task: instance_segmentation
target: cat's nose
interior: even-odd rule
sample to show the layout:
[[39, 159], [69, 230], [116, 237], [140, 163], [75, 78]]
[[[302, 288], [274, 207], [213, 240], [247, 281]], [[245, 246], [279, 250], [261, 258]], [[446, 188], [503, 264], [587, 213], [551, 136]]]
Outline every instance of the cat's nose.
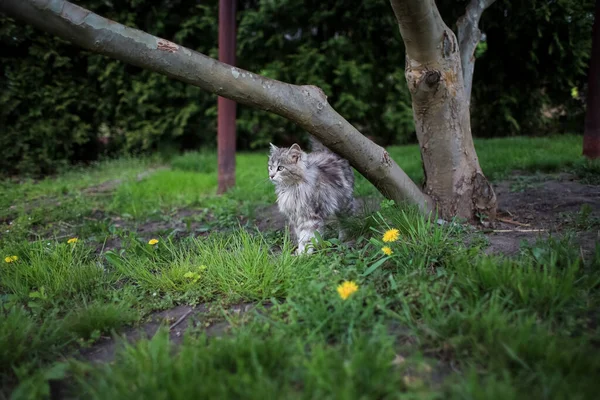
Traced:
[[271, 180], [273, 179], [275, 175], [269, 175]]

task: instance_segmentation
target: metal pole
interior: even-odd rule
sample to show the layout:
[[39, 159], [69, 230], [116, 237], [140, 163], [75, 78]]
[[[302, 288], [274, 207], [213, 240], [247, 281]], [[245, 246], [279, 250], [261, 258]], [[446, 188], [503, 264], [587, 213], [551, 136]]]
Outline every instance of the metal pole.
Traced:
[[[218, 97], [218, 194], [222, 194], [235, 185], [235, 173], [236, 133], [236, 102], [222, 97]], [[236, 0], [219, 0], [219, 60], [230, 65], [234, 66], [236, 61], [236, 23], [235, 19], [236, 11]]]

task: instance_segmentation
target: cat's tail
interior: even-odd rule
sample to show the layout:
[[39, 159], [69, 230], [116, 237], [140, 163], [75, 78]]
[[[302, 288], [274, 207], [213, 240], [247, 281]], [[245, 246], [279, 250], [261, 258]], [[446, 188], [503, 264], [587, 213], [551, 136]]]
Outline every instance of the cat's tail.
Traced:
[[325, 152], [334, 153], [330, 150], [311, 134], [309, 134], [309, 139], [310, 147], [312, 152]]
[[343, 168], [347, 177], [348, 181], [351, 182], [351, 186], [354, 186], [354, 173], [351, 165], [349, 161], [345, 158], [332, 151], [325, 146], [316, 138], [311, 134], [309, 134], [309, 140], [311, 152], [325, 152], [343, 161]]

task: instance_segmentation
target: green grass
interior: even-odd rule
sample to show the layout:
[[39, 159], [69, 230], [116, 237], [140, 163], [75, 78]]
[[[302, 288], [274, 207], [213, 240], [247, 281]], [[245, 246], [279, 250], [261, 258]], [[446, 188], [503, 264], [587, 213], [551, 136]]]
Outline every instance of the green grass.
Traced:
[[582, 183], [594, 185], [600, 185], [600, 160], [587, 160], [577, 163], [574, 168], [574, 173], [581, 179]]
[[[351, 248], [333, 239], [320, 241], [313, 256], [292, 256], [293, 246], [284, 232], [251, 230], [255, 208], [275, 202], [273, 187], [265, 173], [267, 154], [238, 154], [235, 188], [223, 196], [215, 196], [217, 185], [214, 154], [204, 151], [173, 158], [169, 168], [157, 170], [140, 180], [135, 178], [151, 164], [137, 160], [111, 161], [35, 183], [3, 182], [0, 254], [0, 398], [49, 398], [51, 381], [61, 380], [70, 398], [294, 398], [418, 398], [422, 399], [593, 398], [600, 388], [599, 373], [600, 248], [584, 257], [568, 236], [523, 246], [515, 257], [486, 256], [476, 240], [464, 246], [469, 229], [455, 222], [442, 225], [424, 220], [414, 208], [382, 202], [380, 211], [345, 221], [357, 243]], [[515, 169], [536, 172], [572, 172], [590, 184], [597, 183], [597, 164], [581, 160], [579, 136], [564, 136], [553, 138], [516, 138], [475, 141], [483, 171], [493, 179], [502, 179]], [[100, 337], [117, 335], [121, 328], [142, 325], [154, 311], [207, 302], [212, 311], [191, 319], [180, 345], [164, 326], [155, 337], [119, 347], [115, 362], [95, 364], [75, 359], [79, 350], [93, 345]], [[422, 179], [421, 164], [417, 146], [390, 147], [390, 154], [414, 180]], [[598, 226], [588, 207], [565, 217], [569, 229], [592, 231]], [[226, 311], [232, 304], [248, 302], [272, 306], [245, 314]], [[359, 289], [345, 300], [338, 295], [337, 286], [351, 279]], [[376, 195], [372, 186], [358, 175], [356, 192], [360, 195]], [[230, 325], [218, 338], [204, 335], [212, 323]], [[382, 234], [389, 229], [398, 229], [399, 241], [383, 243]], [[90, 187], [118, 179], [113, 188], [100, 193]], [[514, 190], [528, 190], [536, 178], [515, 182]], [[389, 246], [394, 253], [386, 257], [381, 247]], [[167, 224], [181, 218], [176, 230]], [[187, 237], [207, 229], [206, 235]], [[16, 255], [14, 263], [2, 261]]]
[[554, 172], [585, 162], [581, 155], [582, 137], [577, 135], [562, 135], [557, 136], [534, 138], [519, 137], [479, 140], [475, 140], [475, 147], [484, 173], [492, 179], [501, 179], [514, 170], [520, 170], [530, 172]]
[[182, 155], [175, 157], [171, 160], [171, 166], [174, 170], [178, 170], [202, 173], [207, 174], [213, 173], [217, 171], [217, 153], [213, 150], [209, 149], [195, 152], [191, 151], [187, 152]]
[[2, 374], [0, 382], [5, 382], [13, 367], [27, 367], [26, 363], [36, 359], [47, 360], [50, 355], [54, 356], [56, 352], [69, 344], [69, 339], [52, 318], [40, 321], [21, 307], [8, 307], [0, 312], [0, 370]]
[[[509, 387], [518, 398], [541, 392], [568, 394], [574, 398], [584, 398], [598, 389], [594, 378], [585, 378], [600, 372], [600, 363], [591, 343], [600, 336], [595, 327], [588, 325], [587, 315], [598, 303], [600, 251], [590, 264], [582, 265], [576, 249], [567, 240], [545, 242], [523, 249], [522, 255], [512, 260], [481, 255], [457, 242], [462, 232], [456, 227], [430, 224], [412, 210], [385, 204], [377, 218], [377, 231], [369, 243], [363, 240], [355, 250], [344, 250], [333, 244], [322, 247], [311, 257], [292, 257], [290, 245], [285, 240], [279, 253], [265, 237], [244, 232], [173, 242], [161, 240], [155, 245], [134, 241], [125, 244], [125, 252], [94, 255], [76, 249], [86, 243], [52, 245], [43, 253], [43, 242], [20, 252], [19, 261], [2, 266], [12, 271], [1, 285], [13, 307], [5, 309], [0, 348], [4, 348], [5, 381], [11, 382], [12, 371], [26, 371], [18, 390], [45, 384], [36, 371], [54, 356], [124, 324], [138, 321], [139, 311], [181, 303], [191, 304], [220, 299], [231, 301], [270, 301], [276, 305], [270, 312], [231, 319], [234, 329], [220, 340], [206, 339], [193, 327], [178, 352], [164, 333], [119, 351], [117, 361], [109, 366], [68, 363], [68, 373], [78, 384], [70, 387], [76, 396], [86, 392], [94, 398], [126, 398], [133, 393], [140, 398], [206, 396], [255, 398], [279, 394], [289, 398], [334, 398], [423, 396], [429, 398], [461, 397], [482, 389], [500, 397]], [[466, 373], [498, 377], [482, 388], [480, 380], [465, 381], [453, 372], [448, 379], [436, 380], [434, 371], [443, 371], [446, 358], [452, 358]], [[381, 231], [397, 227], [401, 238], [388, 245], [395, 251], [390, 257], [381, 254]], [[356, 280], [360, 289], [344, 301], [335, 290], [343, 280]], [[38, 268], [41, 253], [47, 257], [48, 274], [42, 274]], [[84, 266], [103, 264], [100, 275], [89, 275]], [[49, 289], [40, 296], [22, 295], [41, 286]], [[39, 318], [46, 322], [38, 335], [31, 323]], [[17, 286], [15, 276], [26, 276], [24, 283]], [[201, 385], [191, 376], [202, 376], [207, 382]], [[31, 306], [32, 301], [41, 301], [41, 307]], [[73, 304], [74, 297], [88, 300]], [[23, 349], [12, 353], [9, 348]]]
[[[214, 207], [210, 197], [216, 193], [217, 185], [215, 166], [216, 162], [215, 155], [203, 151], [187, 153], [171, 160], [172, 170], [161, 171], [140, 182], [132, 182], [119, 188], [111, 206], [112, 211], [119, 211], [136, 218], [143, 218], [174, 207], [198, 206], [203, 207]], [[583, 174], [586, 170], [590, 176], [594, 176], [594, 169], [584, 167], [584, 162], [581, 156], [581, 137], [565, 135], [545, 138], [524, 138], [524, 137], [476, 140], [475, 145], [484, 173], [492, 179], [502, 179], [515, 169], [531, 172], [548, 172], [577, 167]], [[267, 152], [263, 154], [238, 154], [236, 161], [236, 186], [227, 194], [227, 198], [240, 202], [253, 203], [273, 203], [275, 199], [273, 187], [266, 174]], [[393, 158], [414, 181], [421, 182], [423, 175], [420, 155], [417, 144], [406, 146], [393, 146], [387, 149]], [[378, 195], [374, 187], [357, 172], [356, 191], [357, 196]]]
[[[351, 345], [329, 346], [322, 344], [312, 345], [307, 349], [302, 340], [275, 333], [242, 330], [234, 336], [220, 340], [192, 339], [185, 343], [176, 355], [172, 357], [172, 346], [164, 332], [157, 335], [154, 339], [124, 351], [112, 369], [104, 367], [93, 370], [89, 379], [80, 379], [81, 391], [90, 394], [92, 399], [155, 398], [182, 399], [215, 397], [220, 399], [321, 398], [352, 399], [360, 396], [364, 398], [400, 398], [404, 385], [400, 375], [388, 366], [394, 355], [392, 343], [388, 340], [370, 339], [364, 338]], [[137, 383], [133, 388], [131, 382]]]
[[92, 294], [98, 286], [102, 285], [105, 276], [102, 266], [97, 264], [90, 256], [90, 250], [83, 245], [38, 241], [34, 243], [11, 249], [4, 249], [4, 254], [17, 256], [18, 260], [3, 266], [3, 272], [0, 278], [1, 285], [9, 291], [14, 298], [21, 300], [29, 298], [33, 292], [38, 292], [41, 300], [57, 298], [69, 298], [86, 294]]
[[302, 263], [299, 258], [292, 256], [292, 244], [286, 239], [279, 253], [273, 254], [269, 244], [263, 237], [250, 234], [243, 229], [232, 235], [214, 235], [208, 238], [187, 240], [180, 245], [161, 241], [155, 245], [133, 242], [128, 252], [121, 256], [113, 252], [107, 253], [107, 260], [122, 277], [148, 293], [190, 298], [194, 301], [209, 301], [218, 297], [232, 297], [232, 301], [241, 300], [260, 300], [285, 296], [289, 288], [300, 275], [308, 273], [307, 269], [312, 263]]
[[200, 204], [202, 199], [215, 193], [217, 180], [215, 174], [206, 174], [174, 170], [159, 171], [141, 182], [133, 182], [123, 185], [118, 188], [110, 205], [109, 210], [137, 218], [175, 207], [191, 206]]
[[[275, 300], [274, 311], [231, 321], [235, 329], [219, 340], [208, 339], [191, 329], [182, 347], [176, 351], [165, 333], [121, 350], [115, 364], [94, 366], [78, 363], [71, 366], [71, 372], [78, 382], [75, 393], [89, 393], [94, 398], [126, 398], [134, 394], [137, 398], [215, 396], [222, 398], [354, 398], [359, 397], [372, 398], [462, 398], [466, 397], [501, 398], [509, 394], [515, 398], [592, 398], [598, 387], [595, 376], [600, 372], [600, 362], [593, 344], [599, 333], [585, 320], [591, 306], [598, 303], [600, 251], [592, 264], [582, 267], [570, 242], [541, 243], [524, 250], [523, 255], [510, 261], [475, 254], [472, 250], [442, 253], [434, 267], [417, 253], [434, 244], [428, 237], [446, 229], [421, 222], [413, 232], [394, 223], [395, 207], [388, 207], [381, 215], [401, 230], [400, 241], [389, 244], [397, 255], [387, 258], [381, 255], [378, 245], [367, 245], [354, 252], [339, 253], [336, 248], [323, 249], [313, 257], [295, 259], [297, 274], [288, 276], [289, 285], [280, 295], [285, 301]], [[360, 289], [344, 302], [336, 293], [337, 284], [346, 279], [356, 280]], [[264, 258], [255, 252], [262, 240], [258, 238], [245, 243], [243, 257], [257, 261]], [[245, 275], [244, 285], [260, 286], [265, 283], [260, 275]], [[242, 299], [257, 298], [256, 293], [238, 285], [233, 287]], [[462, 370], [460, 374], [450, 372], [443, 362], [449, 358]], [[405, 240], [415, 246], [413, 256], [400, 253]], [[221, 241], [205, 245], [204, 251], [223, 251]], [[213, 281], [217, 286], [239, 272], [235, 270]], [[383, 257], [387, 262], [369, 274], [365, 273]], [[444, 246], [451, 246], [451, 237], [460, 233], [450, 231]], [[406, 211], [400, 221], [417, 217]], [[434, 377], [444, 372], [450, 375], [442, 380]], [[234, 244], [228, 251], [240, 256]], [[274, 265], [286, 263], [276, 256]], [[201, 385], [193, 376], [203, 376]], [[168, 264], [178, 265], [180, 257]]]
[[[475, 139], [475, 147], [484, 173], [492, 180], [503, 179], [513, 170], [520, 170], [528, 172], [553, 172], [568, 168], [575, 168], [583, 174], [587, 172], [591, 179], [597, 175], [597, 164], [585, 161], [581, 155], [581, 137], [576, 135], [563, 135], [537, 138], [521, 137], [492, 139]], [[273, 201], [272, 184], [267, 179], [266, 170], [267, 154], [265, 150], [265, 154], [240, 154], [237, 158], [237, 186], [229, 195], [236, 200], [259, 201]], [[408, 145], [406, 146], [392, 146], [387, 149], [392, 157], [412, 180], [419, 182], [424, 178], [418, 145]], [[196, 170], [195, 165], [204, 165], [210, 158], [204, 152], [196, 153], [191, 152], [171, 161], [176, 169]], [[376, 194], [376, 189], [357, 172], [356, 192], [359, 196]], [[189, 165], [185, 169], [182, 165]]]
[[80, 190], [93, 185], [99, 185], [106, 182], [119, 179], [131, 179], [151, 166], [148, 160], [133, 158], [124, 158], [122, 159], [102, 162], [92, 167], [85, 168], [81, 167], [71, 169], [60, 175], [38, 181], [28, 179], [20, 182], [0, 181], [0, 211], [12, 205], [21, 205], [26, 201], [31, 201], [43, 197], [60, 197], [69, 194], [75, 193]]
[[[489, 179], [496, 180], [505, 178], [512, 170], [519, 170], [530, 172], [554, 172], [562, 169], [585, 165], [586, 161], [581, 157], [582, 136], [572, 135], [557, 136], [536, 138], [522, 137], [491, 139], [475, 139], [475, 146], [482, 170]], [[392, 157], [411, 179], [417, 182], [421, 182], [423, 178], [422, 165], [418, 145], [409, 145], [405, 146], [392, 146], [387, 149]], [[376, 193], [371, 185], [363, 177], [358, 177], [357, 186], [357, 193], [364, 195]], [[591, 171], [590, 176], [597, 176], [597, 168], [595, 173]]]

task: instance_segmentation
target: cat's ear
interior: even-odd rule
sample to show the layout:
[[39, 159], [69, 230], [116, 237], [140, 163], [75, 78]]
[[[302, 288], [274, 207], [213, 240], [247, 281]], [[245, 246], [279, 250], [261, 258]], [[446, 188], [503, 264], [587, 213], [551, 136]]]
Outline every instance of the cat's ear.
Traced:
[[277, 147], [271, 143], [269, 143], [271, 149], [271, 153], [276, 152], [274, 151], [278, 150], [278, 147]]
[[295, 143], [290, 147], [290, 151], [295, 150], [301, 152], [302, 150], [298, 144], [296, 143]]
[[302, 151], [299, 145], [295, 143], [289, 148], [288, 153], [289, 151], [290, 157], [290, 158], [293, 163], [297, 163], [298, 161], [301, 157]]

